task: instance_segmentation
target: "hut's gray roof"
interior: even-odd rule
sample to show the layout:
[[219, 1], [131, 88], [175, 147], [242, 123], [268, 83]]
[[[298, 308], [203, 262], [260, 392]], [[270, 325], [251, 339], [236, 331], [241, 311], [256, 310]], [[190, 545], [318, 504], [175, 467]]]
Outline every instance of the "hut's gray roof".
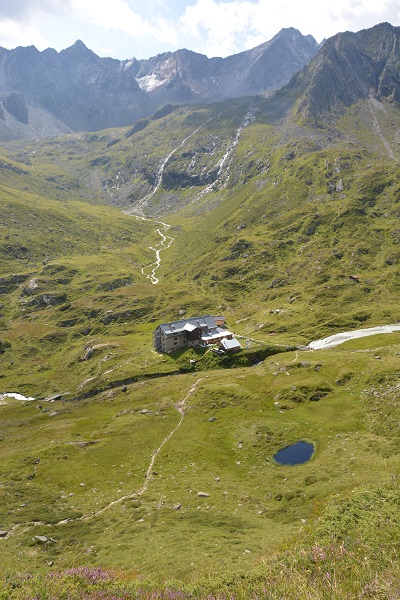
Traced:
[[159, 327], [165, 336], [168, 337], [174, 336], [185, 333], [189, 330], [193, 330], [196, 328], [200, 328], [203, 330], [212, 330], [217, 327], [213, 316], [209, 315], [204, 315], [206, 316], [202, 316], [184, 319], [172, 322], [160, 324]]
[[241, 345], [236, 338], [232, 338], [234, 339], [224, 339], [220, 342], [222, 346], [225, 350], [232, 350], [241, 348]]

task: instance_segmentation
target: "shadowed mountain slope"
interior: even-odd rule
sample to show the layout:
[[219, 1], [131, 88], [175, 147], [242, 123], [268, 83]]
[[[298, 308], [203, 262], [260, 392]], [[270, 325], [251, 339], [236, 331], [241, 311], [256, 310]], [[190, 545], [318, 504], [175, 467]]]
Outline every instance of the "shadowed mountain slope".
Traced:
[[289, 84], [280, 91], [281, 96], [288, 94], [301, 96], [298, 112], [306, 117], [322, 117], [325, 111], [347, 107], [362, 99], [373, 97], [378, 100], [385, 99], [399, 104], [400, 98], [400, 27], [394, 27], [388, 23], [382, 23], [372, 28], [355, 33], [346, 32], [338, 34], [327, 41], [313, 60], [299, 74], [295, 75]]
[[0, 47], [0, 139], [6, 140], [31, 137], [50, 137], [74, 131], [94, 131], [106, 128], [132, 124], [140, 117], [149, 115], [167, 103], [209, 102], [228, 97], [258, 93], [280, 87], [288, 81], [293, 74], [304, 66], [317, 51], [318, 45], [314, 39], [291, 28], [282, 30], [271, 40], [254, 49], [226, 58], [211, 58], [185, 49], [165, 53], [146, 60], [131, 59], [122, 61], [99, 57], [78, 40], [74, 45], [60, 52], [50, 49], [40, 52], [33, 46], [7, 50]]

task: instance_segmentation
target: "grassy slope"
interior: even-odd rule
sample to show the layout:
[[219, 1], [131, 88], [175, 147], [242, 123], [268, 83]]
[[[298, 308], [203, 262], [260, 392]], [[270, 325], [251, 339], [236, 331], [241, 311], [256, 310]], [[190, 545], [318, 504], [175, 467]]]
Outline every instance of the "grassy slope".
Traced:
[[[300, 343], [340, 330], [397, 320], [398, 265], [396, 210], [399, 189], [398, 168], [375, 143], [355, 148], [355, 139], [369, 141], [368, 124], [353, 132], [343, 116], [348, 141], [329, 144], [326, 135], [302, 127], [299, 142], [288, 141], [289, 132], [258, 120], [243, 132], [232, 162], [229, 186], [190, 204], [202, 188], [161, 191], [155, 196], [152, 210], [190, 203], [182, 212], [170, 216], [175, 243], [163, 257], [162, 284], [154, 287], [143, 280], [140, 268], [154, 259], [147, 246], [157, 241], [154, 224], [124, 216], [114, 209], [70, 201], [69, 196], [98, 202], [118, 192], [117, 170], [130, 159], [125, 146], [128, 142], [139, 163], [149, 140], [159, 139], [158, 149], [149, 148], [149, 172], [208, 116], [181, 112], [149, 124], [150, 129], [125, 138], [125, 131], [69, 137], [68, 171], [59, 140], [30, 151], [29, 166], [3, 159], [15, 167], [2, 189], [2, 235], [0, 254], [4, 266], [1, 362], [3, 391], [18, 391], [41, 398], [62, 391], [63, 400], [22, 404], [8, 399], [1, 407], [2, 505], [0, 529], [16, 528], [8, 540], [1, 540], [3, 570], [13, 570], [17, 556], [19, 568], [43, 570], [51, 560], [57, 569], [86, 564], [137, 570], [150, 576], [197, 576], [206, 571], [254, 568], [307, 526], [313, 527], [330, 497], [345, 495], [365, 483], [390, 486], [398, 475], [397, 334], [368, 338], [331, 351], [278, 355], [253, 368], [221, 371], [205, 359], [198, 360], [197, 370], [213, 367], [192, 396], [182, 425], [163, 447], [154, 466], [148, 491], [137, 497], [153, 452], [180, 421], [174, 404], [183, 398], [201, 373], [145, 381], [105, 391], [96, 398], [77, 401], [79, 394], [143, 373], [167, 373], [187, 365], [193, 354], [162, 357], [150, 349], [153, 321], [177, 318], [181, 308], [189, 313], [224, 312], [236, 332], [265, 342]], [[275, 451], [299, 438], [313, 441], [317, 453], [307, 465], [281, 468], [271, 460]], [[317, 593], [333, 592], [320, 573], [305, 561], [291, 589], [318, 581]], [[107, 155], [111, 160], [95, 169], [109, 169], [110, 187], [96, 186], [86, 162]], [[356, 556], [342, 572], [337, 597], [351, 596], [358, 566]], [[222, 125], [216, 160], [222, 156], [241, 119], [228, 132]], [[369, 550], [370, 569], [357, 589], [371, 584], [381, 566]], [[79, 519], [126, 495], [132, 497], [85, 521]], [[294, 575], [302, 555], [294, 552], [284, 564]], [[232, 579], [229, 584], [239, 597], [248, 597], [249, 588]], [[175, 171], [186, 170], [186, 158], [177, 153], [171, 163]], [[145, 178], [116, 198], [121, 203], [129, 190], [150, 190]], [[350, 510], [349, 525], [355, 533], [348, 546], [356, 542], [359, 523]], [[185, 126], [170, 145], [168, 130], [184, 121]], [[76, 194], [59, 183], [76, 174]], [[42, 545], [31, 540], [38, 533], [58, 540]], [[52, 294], [54, 305], [40, 306], [42, 295]], [[386, 544], [384, 533], [377, 531], [375, 544]], [[215, 579], [215, 593], [224, 589], [224, 579]], [[369, 502], [373, 515], [380, 503], [375, 497]], [[82, 361], [89, 346], [95, 349], [92, 357]], [[270, 576], [283, 585], [273, 565]], [[200, 138], [192, 137], [190, 142], [196, 150]], [[349, 274], [360, 276], [360, 283], [349, 280]], [[210, 497], [198, 498], [197, 491], [208, 492]], [[314, 544], [326, 543], [321, 532]], [[207, 150], [205, 168], [212, 164]], [[66, 517], [70, 523], [53, 525]]]
[[[218, 297], [222, 304], [241, 305], [241, 318], [250, 315], [255, 326], [249, 333], [260, 332], [290, 335], [300, 343], [324, 335], [337, 329], [357, 327], [361, 321], [371, 324], [399, 319], [396, 303], [398, 288], [398, 248], [397, 207], [400, 183], [398, 165], [367, 146], [364, 150], [349, 131], [348, 123], [343, 119], [348, 139], [327, 148], [322, 147], [328, 141], [321, 135], [310, 142], [312, 130], [304, 126], [301, 131], [304, 139], [281, 145], [272, 126], [250, 125], [243, 134], [231, 172], [236, 179], [236, 186], [204, 198], [206, 213], [203, 217], [196, 216], [197, 207], [189, 206], [186, 213], [191, 219], [177, 219], [182, 231], [171, 251], [171, 263], [177, 262], [179, 256], [186, 256], [176, 274], [179, 281], [191, 276]], [[374, 139], [366, 125], [361, 133]], [[282, 309], [278, 317], [269, 312], [278, 307]], [[359, 276], [359, 285], [348, 278], [352, 275]], [[217, 199], [217, 207], [211, 205]]]
[[[318, 529], [309, 530], [302, 540], [284, 552], [270, 554], [264, 558], [262, 566], [250, 571], [208, 575], [189, 581], [170, 580], [161, 584], [153, 579], [138, 578], [134, 569], [123, 573], [99, 568], [77, 567], [62, 571], [50, 570], [47, 576], [29, 576], [17, 574], [11, 577], [2, 578], [1, 598], [25, 598], [30, 594], [43, 599], [69, 597], [80, 599], [139, 597], [143, 599], [202, 598], [222, 600], [228, 597], [240, 599], [275, 598], [350, 599], [357, 597], [397, 599], [399, 594], [399, 573], [397, 555], [399, 525], [398, 512], [398, 485], [376, 487], [370, 485], [355, 491], [348, 496], [330, 503]], [[377, 553], [376, 547], [383, 551]]]
[[[365, 484], [391, 485], [398, 474], [398, 378], [394, 375], [400, 343], [398, 334], [370, 338], [368, 346], [365, 339], [334, 350], [276, 356], [250, 371], [209, 372], [188, 401], [188, 411], [180, 427], [162, 449], [154, 465], [149, 489], [142, 495], [135, 494], [142, 486], [151, 454], [178, 423], [179, 416], [174, 407], [193, 384], [193, 375], [131, 385], [127, 392], [111, 391], [95, 400], [80, 402], [57, 401], [38, 409], [38, 402], [22, 404], [10, 400], [2, 408], [2, 526], [7, 530], [19, 524], [9, 539], [2, 541], [2, 566], [11, 570], [18, 555], [19, 569], [43, 569], [51, 560], [59, 571], [72, 566], [91, 565], [135, 570], [154, 577], [182, 576], [234, 569], [243, 572], [258, 565], [294, 535], [321, 515], [327, 496], [336, 497]], [[280, 467], [272, 459], [274, 452], [299, 438], [315, 443], [315, 456], [304, 466]], [[360, 526], [349, 504], [346, 510], [348, 523], [338, 536], [350, 553], [356, 544], [379, 543], [379, 533], [376, 541], [343, 537], [347, 528]], [[132, 493], [130, 498], [83, 522], [78, 518]], [[72, 522], [61, 525], [32, 525], [33, 521], [55, 522], [69, 517]], [[55, 538], [56, 542], [43, 544], [32, 541], [34, 534]], [[324, 548], [331, 543], [329, 530], [314, 543]], [[318, 401], [309, 400], [319, 392], [327, 394]], [[210, 494], [207, 498], [197, 497], [198, 491]]]

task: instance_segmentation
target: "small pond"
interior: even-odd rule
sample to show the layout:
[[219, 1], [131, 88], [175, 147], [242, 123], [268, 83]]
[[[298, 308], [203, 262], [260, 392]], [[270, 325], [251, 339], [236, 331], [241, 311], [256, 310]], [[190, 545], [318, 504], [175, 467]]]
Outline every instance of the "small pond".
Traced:
[[303, 441], [298, 442], [280, 450], [274, 455], [274, 460], [281, 465], [293, 465], [302, 464], [309, 461], [314, 452], [314, 448], [313, 444]]

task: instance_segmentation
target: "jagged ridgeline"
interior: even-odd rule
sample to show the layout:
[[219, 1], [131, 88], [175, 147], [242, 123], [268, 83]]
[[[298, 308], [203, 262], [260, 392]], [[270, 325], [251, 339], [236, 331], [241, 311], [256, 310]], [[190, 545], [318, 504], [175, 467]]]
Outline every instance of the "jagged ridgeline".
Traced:
[[[4, 452], [2, 483], [7, 493], [0, 519], [5, 545], [4, 564], [11, 568], [17, 549], [25, 568], [42, 568], [51, 561], [64, 569], [73, 563], [135, 568], [146, 574], [169, 574], [176, 563], [179, 576], [216, 567], [245, 571], [296, 534], [306, 522], [313, 524], [332, 494], [345, 495], [363, 483], [389, 486], [385, 493], [392, 503], [398, 445], [397, 333], [343, 349], [304, 355], [292, 348], [333, 333], [398, 321], [399, 265], [400, 137], [399, 28], [384, 24], [355, 34], [340, 34], [328, 40], [314, 57], [278, 91], [234, 98], [216, 98], [210, 103], [167, 103], [148, 114], [137, 113], [125, 126], [56, 137], [4, 141], [0, 165], [0, 262], [2, 391], [17, 391], [41, 400], [22, 406], [4, 399], [5, 425], [0, 431]], [[246, 348], [233, 359], [191, 349], [164, 356], [152, 349], [152, 332], [158, 324], [187, 316], [221, 314]], [[284, 473], [273, 461], [274, 452], [301, 439], [313, 441], [316, 454], [309, 464]], [[161, 81], [161, 62], [124, 65], [136, 69], [135, 95]], [[380, 505], [374, 492], [357, 491], [348, 505], [351, 549], [360, 535], [353, 506], [367, 495], [375, 513]], [[10, 93], [2, 98], [4, 119], [28, 120], [21, 97]], [[335, 543], [345, 536], [331, 506], [327, 514]], [[79, 44], [65, 52], [76, 60], [90, 52]], [[356, 597], [354, 584], [338, 592], [338, 597]], [[46, 53], [55, 64], [67, 57]], [[260, 73], [252, 66], [253, 84]], [[175, 559], [165, 551], [173, 546]]]
[[77, 131], [96, 131], [108, 127], [129, 125], [139, 118], [148, 116], [169, 103], [186, 103], [211, 102], [226, 98], [258, 93], [281, 87], [316, 54], [319, 46], [312, 36], [303, 36], [297, 29], [289, 28], [280, 31], [275, 37], [255, 48], [226, 58], [211, 58], [185, 49], [164, 53], [148, 59], [117, 60], [99, 57], [78, 40], [74, 45], [60, 52], [50, 49], [40, 52], [33, 46], [11, 50], [0, 48], [1, 69], [0, 78], [0, 138], [11, 139], [46, 137]]

